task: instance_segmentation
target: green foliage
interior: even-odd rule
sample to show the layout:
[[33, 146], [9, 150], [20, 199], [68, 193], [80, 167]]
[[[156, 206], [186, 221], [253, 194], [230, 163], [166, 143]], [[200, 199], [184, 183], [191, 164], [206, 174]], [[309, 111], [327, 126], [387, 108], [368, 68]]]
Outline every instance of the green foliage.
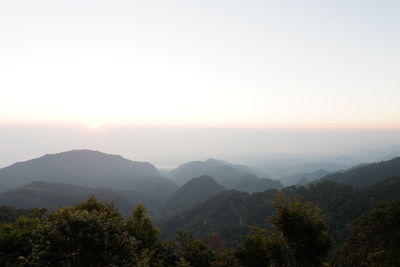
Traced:
[[152, 249], [151, 262], [152, 266], [161, 266], [159, 267], [168, 266], [175, 266], [176, 263], [179, 262], [182, 257], [178, 254], [177, 247], [175, 243], [167, 241], [161, 241], [156, 243], [156, 244]]
[[177, 261], [176, 262], [176, 267], [191, 267], [193, 266], [189, 263], [191, 262], [189, 262], [183, 258], [181, 258]]
[[303, 202], [298, 198], [285, 197], [282, 193], [275, 199], [276, 210], [275, 214], [271, 217], [272, 224], [275, 231], [269, 234], [263, 229], [256, 227], [251, 227], [251, 233], [245, 237], [244, 242], [237, 247], [234, 254], [242, 266], [321, 266], [331, 246], [331, 241], [327, 227], [320, 214], [319, 210], [314, 204], [307, 202]]
[[150, 248], [154, 246], [159, 240], [160, 232], [159, 228], [154, 227], [152, 223], [150, 218], [145, 215], [147, 211], [143, 204], [138, 204], [135, 208], [132, 216], [128, 220], [127, 224], [128, 228], [128, 232], [136, 239], [140, 241], [139, 247], [144, 248]]
[[249, 267], [258, 267], [269, 266], [271, 263], [271, 259], [269, 256], [268, 245], [270, 241], [267, 235], [267, 230], [256, 227], [251, 227], [251, 233], [244, 237], [244, 242], [239, 245], [236, 249], [234, 254], [235, 256], [242, 266]]
[[241, 267], [244, 265], [241, 265], [236, 257], [235, 258], [234, 250], [228, 249], [223, 249], [221, 250], [217, 250], [216, 253], [216, 258], [212, 264], [213, 267]]
[[14, 207], [8, 206], [0, 206], [0, 225], [1, 225], [5, 223], [11, 223], [15, 222], [18, 218], [22, 216], [29, 217], [38, 217], [42, 216], [45, 212], [47, 210], [43, 209], [18, 209]]
[[288, 255], [289, 265], [294, 266], [321, 266], [331, 247], [332, 243], [328, 228], [321, 215], [320, 211], [314, 203], [300, 201], [299, 197], [286, 197], [281, 194], [277, 196], [275, 203], [276, 207], [276, 212], [271, 218], [274, 227], [288, 249]]
[[128, 266], [134, 263], [136, 259], [136, 243], [133, 237], [128, 234], [126, 224], [120, 213], [115, 209], [113, 205], [101, 203], [93, 197], [71, 208], [62, 208], [51, 214], [44, 220], [43, 224], [38, 230], [34, 248], [29, 260], [29, 264], [35, 266], [108, 266], [115, 265], [119, 266], [123, 265]]
[[182, 232], [178, 232], [177, 245], [177, 252], [187, 261], [194, 267], [207, 267], [211, 266], [211, 264], [216, 258], [216, 254], [214, 250], [213, 250], [202, 241], [197, 239], [190, 235]]
[[399, 266], [400, 262], [400, 201], [397, 201], [389, 203], [377, 205], [364, 215], [355, 221], [350, 235], [341, 247], [337, 250], [336, 257], [337, 266]]
[[27, 257], [31, 253], [33, 244], [34, 232], [40, 225], [40, 219], [36, 218], [20, 217], [15, 223], [11, 224], [5, 224], [0, 227], [0, 266], [7, 266], [16, 265], [19, 261], [19, 257]]

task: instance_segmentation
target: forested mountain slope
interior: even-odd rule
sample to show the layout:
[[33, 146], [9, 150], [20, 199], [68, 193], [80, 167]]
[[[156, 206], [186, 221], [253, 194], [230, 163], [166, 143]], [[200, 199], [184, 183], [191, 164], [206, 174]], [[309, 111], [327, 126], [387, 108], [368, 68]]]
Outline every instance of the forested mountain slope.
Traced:
[[174, 194], [168, 201], [164, 207], [167, 212], [175, 212], [192, 206], [198, 203], [208, 199], [213, 196], [225, 190], [225, 188], [219, 184], [210, 176], [200, 176], [192, 179], [177, 190]]
[[334, 173], [321, 178], [323, 180], [329, 180], [337, 182], [351, 185], [359, 187], [366, 187], [384, 180], [387, 178], [395, 176], [400, 175], [400, 156], [389, 160], [371, 164], [363, 165], [356, 168], [352, 168], [347, 171]]
[[[254, 225], [269, 228], [268, 217], [272, 215], [274, 210], [272, 202], [279, 191], [275, 190], [268, 190], [263, 192], [250, 194], [236, 191], [229, 191], [223, 192], [189, 210], [158, 222], [165, 238], [172, 238], [177, 229], [189, 232], [200, 238], [205, 239], [214, 232], [218, 232], [231, 244], [239, 240], [240, 236], [248, 231], [248, 226]], [[378, 201], [388, 201], [400, 199], [400, 176], [385, 179], [380, 183], [361, 189], [350, 186], [329, 181], [321, 181], [308, 187], [298, 186], [287, 187], [281, 191], [286, 195], [300, 195], [307, 201], [315, 202], [321, 209], [322, 213], [330, 228], [335, 242], [341, 241], [348, 232], [351, 222], [369, 209]]]

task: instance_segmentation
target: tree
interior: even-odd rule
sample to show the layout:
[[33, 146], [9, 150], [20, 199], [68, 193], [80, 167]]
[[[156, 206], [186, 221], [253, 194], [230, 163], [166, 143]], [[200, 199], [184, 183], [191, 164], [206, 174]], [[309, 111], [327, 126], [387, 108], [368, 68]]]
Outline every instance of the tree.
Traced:
[[19, 217], [15, 223], [2, 225], [0, 228], [0, 266], [5, 266], [16, 265], [19, 261], [20, 258], [25, 258], [31, 253], [33, 245], [34, 232], [40, 225], [40, 218]]
[[314, 203], [301, 201], [300, 197], [286, 197], [282, 194], [278, 194], [274, 202], [276, 208], [276, 212], [271, 218], [272, 225], [276, 231], [277, 237], [283, 246], [287, 251], [282, 254], [287, 254], [288, 266], [321, 266], [326, 258], [329, 251], [332, 245], [332, 241], [327, 226], [322, 217], [319, 209]]
[[251, 227], [251, 233], [245, 237], [244, 242], [237, 247], [235, 251], [235, 255], [239, 262], [244, 266], [321, 266], [331, 246], [331, 241], [327, 227], [321, 216], [319, 209], [313, 203], [307, 202], [303, 202], [297, 197], [285, 197], [282, 193], [276, 196], [274, 203], [276, 210], [275, 214], [270, 217], [274, 232], [269, 233], [264, 229], [256, 227]]
[[222, 236], [221, 234], [214, 232], [215, 233], [211, 233], [207, 239], [207, 244], [212, 248], [215, 250], [220, 250], [224, 248], [225, 246], [225, 241]]
[[216, 251], [216, 259], [212, 262], [212, 266], [215, 267], [242, 267], [245, 265], [240, 264], [236, 257], [235, 258], [234, 250], [230, 249], [221, 249]]
[[29, 264], [35, 266], [98, 266], [121, 265], [128, 266], [132, 265], [136, 260], [136, 241], [127, 231], [126, 222], [112, 204], [105, 204], [92, 197], [87, 200], [71, 208], [62, 208], [54, 212], [47, 217], [42, 225], [38, 230], [34, 248], [29, 260]]
[[154, 227], [150, 218], [146, 214], [147, 211], [143, 204], [138, 204], [133, 211], [133, 215], [129, 218], [127, 223], [129, 232], [135, 239], [140, 241], [139, 247], [144, 248], [148, 248], [152, 247], [159, 241], [160, 233], [159, 228]]
[[268, 248], [269, 238], [266, 230], [258, 227], [253, 227], [250, 228], [251, 233], [244, 237], [244, 241], [236, 248], [234, 254], [237, 259], [240, 263], [242, 265], [246, 267], [260, 267], [269, 266], [271, 263], [271, 259], [269, 256]]
[[178, 231], [177, 233], [178, 235], [177, 242], [178, 246], [177, 250], [179, 255], [180, 255], [194, 267], [207, 267], [211, 266], [211, 264], [216, 258], [216, 253], [208, 246], [202, 241], [197, 239], [190, 235], [186, 233]]
[[351, 233], [342, 246], [337, 251], [335, 257], [336, 264], [339, 266], [400, 266], [400, 201], [395, 202], [378, 204], [369, 211], [354, 222]]

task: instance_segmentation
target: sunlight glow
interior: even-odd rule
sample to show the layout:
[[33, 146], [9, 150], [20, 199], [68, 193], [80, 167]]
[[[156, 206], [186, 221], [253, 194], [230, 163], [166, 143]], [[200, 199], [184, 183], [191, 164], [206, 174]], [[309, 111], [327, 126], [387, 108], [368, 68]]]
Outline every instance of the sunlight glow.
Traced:
[[91, 121], [89, 125], [90, 128], [94, 129], [98, 129], [100, 127], [99, 123], [95, 121]]

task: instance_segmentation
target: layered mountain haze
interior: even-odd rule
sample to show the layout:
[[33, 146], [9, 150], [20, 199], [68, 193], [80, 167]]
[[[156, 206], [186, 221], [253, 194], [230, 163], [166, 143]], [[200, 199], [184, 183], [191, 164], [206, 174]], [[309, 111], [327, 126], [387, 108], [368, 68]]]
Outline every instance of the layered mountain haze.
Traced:
[[232, 164], [224, 161], [212, 159], [208, 159], [204, 161], [192, 161], [181, 165], [169, 173], [169, 178], [177, 183], [182, 184], [190, 180], [191, 178], [206, 175], [212, 176], [216, 181], [227, 189], [233, 189], [251, 192], [259, 192], [271, 188], [282, 188], [281, 182], [267, 178], [259, 178], [256, 174], [259, 172], [249, 167], [242, 165]]
[[[39, 158], [23, 162], [19, 162], [7, 167], [0, 169], [0, 191], [17, 187], [22, 186], [35, 181], [58, 182], [94, 187], [108, 187], [117, 189], [142, 191], [149, 189], [149, 183], [155, 185], [159, 183], [166, 189], [165, 193], [168, 197], [177, 187], [174, 183], [163, 177], [153, 165], [147, 162], [137, 162], [129, 160], [117, 155], [111, 155], [96, 151], [86, 150], [75, 150], [56, 154], [46, 155]], [[163, 190], [156, 192], [159, 194], [164, 194]]]
[[329, 174], [331, 172], [329, 172], [325, 170], [318, 170], [313, 172], [305, 173], [297, 173], [283, 177], [279, 179], [282, 183], [282, 184], [286, 186], [295, 185], [304, 185], [308, 183], [316, 180]]
[[[274, 159], [270, 159], [256, 164], [255, 167], [256, 168], [266, 172], [273, 178], [277, 179], [281, 181], [286, 185], [297, 183], [290, 179], [293, 176], [300, 176], [311, 173], [321, 170], [329, 172], [333, 172], [345, 169], [351, 166], [347, 162], [355, 160], [350, 160], [346, 158], [338, 157], [340, 158], [331, 158], [325, 159], [322, 157], [323, 160], [316, 158], [309, 159], [301, 157], [295, 156], [287, 156], [283, 157]], [[299, 177], [300, 180], [303, 177]]]

